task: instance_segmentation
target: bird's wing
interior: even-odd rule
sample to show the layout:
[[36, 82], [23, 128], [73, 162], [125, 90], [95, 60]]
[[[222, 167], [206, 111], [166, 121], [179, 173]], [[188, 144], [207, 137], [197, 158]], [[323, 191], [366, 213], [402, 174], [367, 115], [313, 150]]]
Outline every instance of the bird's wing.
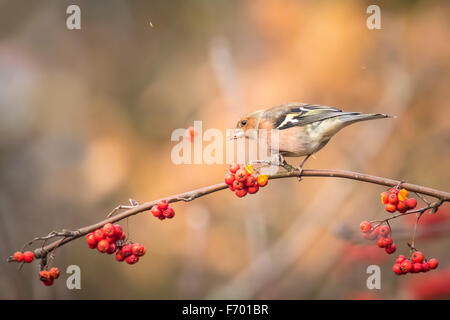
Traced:
[[[332, 107], [315, 105], [292, 103], [294, 104], [289, 104], [278, 107], [276, 119], [274, 126], [277, 129], [281, 130], [296, 126], [304, 126], [311, 123], [335, 117], [339, 116], [343, 114], [342, 110]], [[272, 112], [276, 110], [277, 109], [273, 109]]]

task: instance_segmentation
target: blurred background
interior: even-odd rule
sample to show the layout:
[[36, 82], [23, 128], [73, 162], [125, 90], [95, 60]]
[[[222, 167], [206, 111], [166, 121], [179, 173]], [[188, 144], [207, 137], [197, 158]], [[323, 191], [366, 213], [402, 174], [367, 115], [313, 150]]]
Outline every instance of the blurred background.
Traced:
[[[449, 1], [286, 1], [112, 1], [2, 1], [0, 8], [0, 298], [5, 299], [331, 299], [450, 299], [450, 207], [444, 205], [435, 216], [426, 215], [418, 228], [417, 246], [428, 257], [438, 257], [441, 266], [434, 272], [398, 277], [391, 271], [396, 255], [409, 253], [406, 243], [411, 240], [414, 216], [392, 222], [397, 251], [392, 257], [358, 235], [360, 221], [387, 217], [378, 197], [383, 187], [348, 180], [323, 178], [286, 179], [273, 181], [260, 193], [240, 199], [227, 190], [187, 203], [175, 203], [176, 219], [160, 221], [145, 213], [120, 222], [133, 240], [144, 244], [148, 251], [138, 264], [131, 266], [89, 249], [83, 238], [57, 249], [54, 264], [63, 273], [51, 288], [41, 285], [36, 261], [17, 272], [17, 264], [6, 264], [5, 259], [29, 240], [54, 230], [75, 229], [101, 220], [118, 204], [128, 204], [128, 197], [144, 202], [223, 181], [227, 165], [174, 165], [171, 161], [171, 131], [192, 125], [194, 120], [203, 120], [203, 128], [231, 129], [243, 113], [293, 101], [335, 106], [345, 110], [393, 114], [399, 118], [357, 124], [341, 131], [306, 167], [352, 170], [393, 178], [449, 191], [450, 131], [450, 80]], [[81, 290], [67, 290], [65, 269], [71, 264], [81, 267]], [[77, 3], [81, 9], [81, 30], [66, 29], [66, 7]], [[381, 6], [381, 30], [368, 30], [366, 8], [373, 3]], [[381, 267], [381, 290], [367, 290], [367, 266], [375, 264]], [[301, 159], [289, 159], [294, 165]]]

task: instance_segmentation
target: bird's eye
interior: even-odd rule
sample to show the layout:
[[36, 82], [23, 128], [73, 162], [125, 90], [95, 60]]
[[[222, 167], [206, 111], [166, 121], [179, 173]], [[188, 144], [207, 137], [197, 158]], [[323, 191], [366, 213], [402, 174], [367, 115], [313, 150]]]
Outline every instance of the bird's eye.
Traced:
[[245, 126], [247, 124], [247, 120], [242, 120], [241, 122], [242, 126]]

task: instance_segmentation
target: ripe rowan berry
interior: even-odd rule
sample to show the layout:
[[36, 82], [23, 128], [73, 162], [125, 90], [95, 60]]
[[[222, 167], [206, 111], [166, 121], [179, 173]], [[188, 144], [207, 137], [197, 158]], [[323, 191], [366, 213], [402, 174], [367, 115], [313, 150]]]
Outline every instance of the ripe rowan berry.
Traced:
[[96, 246], [98, 241], [96, 239], [93, 232], [89, 233], [86, 237], [86, 240], [88, 244], [91, 248], [91, 246]]
[[48, 279], [50, 280], [45, 280], [41, 282], [46, 286], [50, 286], [53, 285], [54, 281], [54, 279]]
[[168, 208], [169, 204], [167, 200], [163, 199], [164, 200], [160, 200], [157, 204], [157, 205], [160, 210], [164, 210]]
[[151, 210], [151, 211], [153, 215], [153, 216], [158, 217], [162, 214], [162, 212], [160, 208], [156, 205], [154, 205]]
[[422, 270], [423, 268], [422, 272], [428, 272], [430, 270], [429, 263], [424, 261], [423, 263], [422, 261]]
[[129, 256], [125, 259], [126, 262], [131, 265], [137, 263], [139, 261], [139, 257], [133, 254]]
[[22, 262], [24, 259], [24, 254], [21, 252], [18, 251], [14, 253], [13, 257], [16, 262]]
[[403, 201], [399, 201], [396, 206], [397, 210], [402, 213], [406, 212], [408, 208], [405, 202]]
[[423, 271], [423, 268], [422, 263], [413, 263], [413, 267], [412, 272], [414, 273], [418, 273]]
[[240, 182], [245, 183], [245, 182], [247, 178], [248, 174], [245, 169], [241, 169], [237, 170], [237, 171], [235, 175], [235, 179]]
[[43, 270], [39, 272], [39, 279], [42, 281], [47, 281], [51, 279], [52, 279], [49, 271]]
[[240, 169], [240, 165], [238, 164], [233, 164], [231, 165], [230, 166], [229, 171], [234, 174]]
[[388, 237], [390, 234], [390, 230], [389, 226], [385, 225], [381, 226], [379, 230], [379, 234], [383, 237]]
[[417, 205], [417, 200], [413, 198], [408, 198], [410, 199], [406, 199], [405, 202], [406, 205], [409, 210], [414, 209]]
[[429, 260], [428, 259], [428, 264], [430, 269], [436, 269], [438, 267], [439, 263], [437, 259], [433, 258]]
[[413, 265], [411, 261], [407, 259], [405, 260], [400, 264], [401, 270], [405, 273], [407, 273], [412, 271]]
[[253, 194], [257, 193], [259, 189], [259, 185], [256, 184], [255, 186], [248, 187], [247, 190], [249, 194]]
[[386, 192], [382, 192], [381, 195], [381, 200], [382, 204], [387, 204], [388, 202], [388, 193]]
[[121, 252], [122, 256], [126, 258], [127, 257], [131, 255], [132, 254], [132, 250], [131, 245], [127, 244], [127, 245], [122, 246]]
[[390, 188], [388, 192], [388, 194], [395, 194], [397, 195], [399, 191], [397, 188], [393, 187], [394, 188]]
[[235, 191], [236, 196], [240, 197], [244, 197], [247, 193], [247, 190], [245, 189], [240, 189]]
[[380, 237], [379, 239], [378, 237], [377, 243], [378, 247], [382, 248], [386, 248], [392, 245], [393, 241], [392, 242], [392, 238], [388, 237]]
[[422, 263], [424, 259], [424, 257], [423, 253], [419, 251], [415, 251], [412, 255], [411, 257], [411, 261], [414, 263]]
[[103, 227], [103, 231], [105, 236], [110, 236], [110, 237], [114, 235], [115, 231], [114, 225], [110, 223], [106, 223]]
[[232, 187], [233, 185], [234, 190], [240, 190], [245, 188], [245, 186], [243, 182], [236, 180], [234, 181]]
[[228, 185], [232, 185], [235, 180], [235, 178], [234, 174], [230, 173], [227, 173], [225, 176], [225, 183]]
[[116, 244], [114, 243], [109, 243], [109, 246], [106, 252], [108, 254], [112, 254], [116, 252], [117, 248]]
[[399, 265], [398, 263], [393, 266], [393, 271], [398, 275], [402, 275], [403, 273], [402, 269], [401, 268], [400, 263]]
[[389, 194], [388, 199], [388, 203], [391, 204], [396, 205], [398, 201], [398, 197], [397, 194], [391, 193], [393, 194]]
[[120, 238], [120, 237], [123, 232], [123, 231], [120, 225], [119, 224], [115, 224], [114, 227], [114, 233], [119, 240]]
[[103, 240], [105, 238], [104, 231], [101, 229], [96, 229], [94, 232], [94, 236], [97, 241]]
[[252, 165], [250, 164], [249, 164], [244, 167], [244, 168], [248, 175], [252, 175], [254, 171], [254, 169]]
[[168, 207], [167, 209], [163, 210], [163, 216], [166, 218], [170, 219], [174, 217], [175, 213], [172, 207]]
[[231, 186], [230, 184], [229, 189], [234, 192], [236, 190], [232, 184]]
[[55, 267], [53, 267], [49, 270], [50, 276], [53, 279], [57, 279], [59, 278], [60, 272], [59, 268]]
[[398, 200], [401, 201], [405, 201], [407, 199], [408, 195], [408, 191], [405, 189], [401, 189], [398, 193]]
[[404, 255], [399, 255], [396, 261], [397, 264], [400, 264], [407, 259], [406, 258]]
[[266, 186], [268, 182], [268, 176], [264, 174], [260, 174], [259, 176], [258, 174], [257, 181], [259, 186], [262, 187]]
[[132, 254], [137, 256], [139, 257], [144, 255], [146, 251], [145, 247], [142, 244], [136, 243], [132, 245]]
[[367, 221], [363, 221], [362, 223], [361, 221], [360, 227], [360, 231], [363, 233], [367, 233], [371, 231], [372, 229], [372, 225]]
[[396, 246], [393, 242], [390, 246], [385, 248], [386, 253], [391, 254], [395, 252], [396, 250]]
[[115, 258], [117, 261], [122, 262], [125, 258], [122, 254], [122, 252], [121, 251], [117, 251], [115, 257]]
[[396, 211], [396, 209], [397, 209], [395, 204], [393, 204], [389, 203], [385, 205], [385, 210], [392, 213]]
[[100, 240], [97, 245], [97, 248], [99, 252], [103, 253], [107, 252], [108, 249], [110, 244], [106, 239], [102, 239], [104, 240]]
[[379, 235], [379, 226], [378, 226], [371, 231], [367, 233], [363, 233], [363, 237], [368, 240], [376, 240]]
[[247, 187], [251, 187], [256, 186], [258, 185], [257, 180], [257, 178], [251, 175], [247, 177], [245, 184]]
[[26, 251], [25, 253], [24, 251], [23, 257], [23, 261], [26, 263], [31, 263], [34, 259], [34, 253], [30, 251]]

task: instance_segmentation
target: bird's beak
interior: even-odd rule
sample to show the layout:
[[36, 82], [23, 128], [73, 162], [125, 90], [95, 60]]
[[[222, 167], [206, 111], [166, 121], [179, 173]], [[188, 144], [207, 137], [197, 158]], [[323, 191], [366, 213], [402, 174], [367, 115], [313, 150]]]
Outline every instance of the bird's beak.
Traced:
[[239, 128], [237, 128], [233, 131], [229, 132], [229, 139], [232, 140], [244, 137], [244, 135], [245, 135], [243, 130]]

